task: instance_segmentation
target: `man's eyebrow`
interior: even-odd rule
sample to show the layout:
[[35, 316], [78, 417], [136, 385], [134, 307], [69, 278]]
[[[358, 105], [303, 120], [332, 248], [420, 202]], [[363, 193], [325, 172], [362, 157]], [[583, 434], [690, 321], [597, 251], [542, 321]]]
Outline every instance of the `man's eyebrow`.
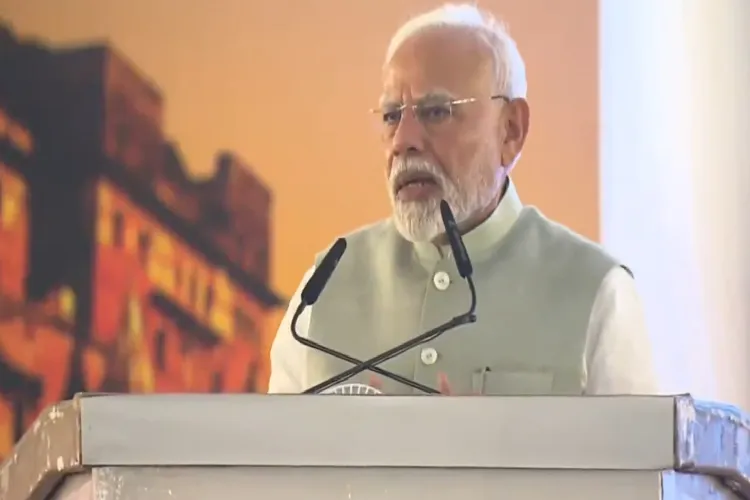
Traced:
[[[443, 89], [437, 89], [423, 94], [416, 99], [415, 100], [416, 103], [443, 102], [456, 100], [458, 98], [450, 92]], [[399, 106], [403, 104], [402, 100], [398, 99], [394, 99], [386, 96], [382, 96], [379, 100], [379, 107], [382, 108]]]
[[418, 102], [443, 102], [455, 100], [456, 98], [453, 94], [446, 90], [434, 90], [424, 94], [415, 100]]
[[400, 105], [398, 101], [391, 98], [385, 96], [381, 96], [379, 100], [379, 108], [392, 107]]

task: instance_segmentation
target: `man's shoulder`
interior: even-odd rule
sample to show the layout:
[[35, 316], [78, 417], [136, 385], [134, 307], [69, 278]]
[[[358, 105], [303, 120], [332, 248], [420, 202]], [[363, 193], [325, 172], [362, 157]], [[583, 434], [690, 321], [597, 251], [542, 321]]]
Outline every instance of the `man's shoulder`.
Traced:
[[597, 268], [605, 272], [622, 264], [600, 244], [562, 224], [547, 217], [538, 209], [532, 206], [526, 206], [521, 218], [525, 223], [528, 234], [540, 253], [539, 257], [556, 261], [569, 267], [575, 267], [576, 262], [587, 268]]

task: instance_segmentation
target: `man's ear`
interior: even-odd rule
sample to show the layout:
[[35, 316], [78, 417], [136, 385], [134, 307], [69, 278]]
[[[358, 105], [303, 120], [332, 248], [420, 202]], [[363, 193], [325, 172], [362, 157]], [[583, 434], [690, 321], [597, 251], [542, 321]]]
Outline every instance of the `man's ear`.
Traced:
[[523, 148], [528, 133], [530, 120], [530, 112], [528, 104], [526, 100], [522, 98], [516, 98], [505, 104], [501, 117], [502, 122], [500, 128], [503, 134], [503, 142], [501, 146], [501, 158], [503, 166], [510, 166], [520, 154]]

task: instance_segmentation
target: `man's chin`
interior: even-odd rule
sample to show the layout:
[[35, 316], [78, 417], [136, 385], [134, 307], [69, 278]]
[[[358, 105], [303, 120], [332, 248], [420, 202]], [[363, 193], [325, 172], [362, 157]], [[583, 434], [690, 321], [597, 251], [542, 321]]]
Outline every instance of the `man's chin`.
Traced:
[[405, 239], [414, 243], [430, 242], [439, 234], [442, 232], [442, 224], [436, 202], [433, 207], [429, 208], [425, 206], [416, 207], [413, 202], [408, 206], [395, 206], [393, 216], [396, 227], [399, 232]]

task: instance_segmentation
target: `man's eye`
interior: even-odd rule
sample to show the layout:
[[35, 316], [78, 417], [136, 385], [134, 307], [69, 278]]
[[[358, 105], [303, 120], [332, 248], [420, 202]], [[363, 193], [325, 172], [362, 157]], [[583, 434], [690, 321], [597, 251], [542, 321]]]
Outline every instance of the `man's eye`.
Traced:
[[387, 111], [383, 113], [383, 123], [389, 125], [395, 125], [400, 121], [401, 117], [401, 111], [397, 110], [390, 110], [392, 111]]
[[428, 105], [420, 108], [419, 111], [420, 118], [425, 121], [434, 122], [441, 121], [446, 119], [451, 116], [451, 110], [450, 105]]

